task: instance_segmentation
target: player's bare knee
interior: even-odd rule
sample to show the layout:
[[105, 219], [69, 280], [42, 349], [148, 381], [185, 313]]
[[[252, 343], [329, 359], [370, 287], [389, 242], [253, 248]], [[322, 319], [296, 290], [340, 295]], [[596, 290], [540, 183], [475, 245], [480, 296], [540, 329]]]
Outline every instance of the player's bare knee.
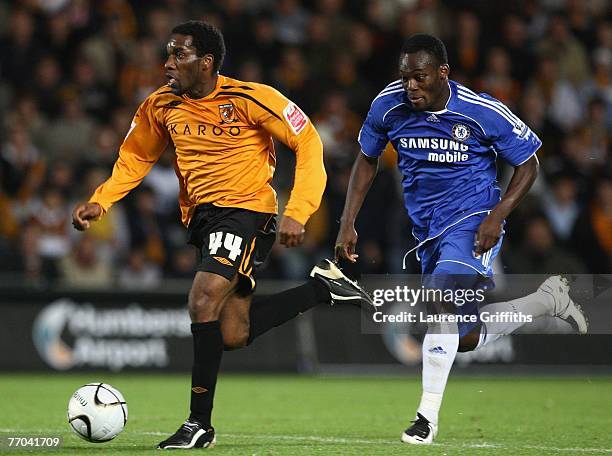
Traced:
[[189, 295], [188, 304], [189, 311], [192, 321], [199, 322], [213, 321], [219, 319], [220, 314], [223, 302], [227, 294], [230, 282], [225, 278], [207, 273], [206, 277], [196, 276]]
[[194, 322], [205, 322], [217, 320], [220, 312], [219, 303], [217, 303], [205, 296], [201, 296], [199, 297], [189, 299], [188, 308], [191, 319]]
[[189, 295], [188, 306], [189, 311], [192, 321], [197, 321], [201, 322], [217, 320], [221, 311], [221, 306], [225, 297], [224, 291], [222, 288], [213, 286], [204, 286], [192, 291]]

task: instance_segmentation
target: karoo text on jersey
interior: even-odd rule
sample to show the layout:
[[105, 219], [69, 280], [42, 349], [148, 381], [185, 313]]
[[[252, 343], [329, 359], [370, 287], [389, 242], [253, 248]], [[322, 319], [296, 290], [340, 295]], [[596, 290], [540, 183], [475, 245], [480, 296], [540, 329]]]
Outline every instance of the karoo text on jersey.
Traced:
[[222, 128], [216, 125], [204, 124], [185, 124], [173, 123], [167, 125], [168, 131], [171, 135], [188, 135], [201, 136], [212, 135], [217, 136], [228, 135], [234, 137], [239, 136], [241, 132], [240, 127], [234, 125], [229, 128]]

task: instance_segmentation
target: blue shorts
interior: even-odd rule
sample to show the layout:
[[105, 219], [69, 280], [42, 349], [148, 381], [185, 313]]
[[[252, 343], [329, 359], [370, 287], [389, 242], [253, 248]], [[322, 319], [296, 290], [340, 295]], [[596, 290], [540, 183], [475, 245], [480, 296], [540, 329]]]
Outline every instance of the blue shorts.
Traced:
[[[504, 231], [495, 246], [478, 258], [473, 256], [475, 236], [480, 224], [487, 214], [479, 214], [470, 217], [449, 228], [439, 236], [427, 242], [416, 251], [421, 262], [422, 272], [424, 276], [423, 282], [426, 287], [446, 289], [455, 289], [459, 288], [468, 289], [489, 289], [493, 287], [492, 276], [492, 264], [500, 249], [503, 241]], [[478, 305], [474, 300], [462, 306], [456, 306], [457, 315], [479, 315]], [[460, 338], [481, 325], [479, 317], [477, 322], [466, 323], [460, 322], [458, 325]]]

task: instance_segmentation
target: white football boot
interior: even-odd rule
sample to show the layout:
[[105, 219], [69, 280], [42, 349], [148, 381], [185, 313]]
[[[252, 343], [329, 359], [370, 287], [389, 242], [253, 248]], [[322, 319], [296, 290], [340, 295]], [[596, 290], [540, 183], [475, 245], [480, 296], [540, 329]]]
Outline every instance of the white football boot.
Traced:
[[438, 426], [432, 423], [419, 413], [417, 413], [417, 418], [411, 423], [413, 423], [409, 428], [405, 430], [401, 437], [402, 442], [411, 444], [424, 445], [431, 444], [437, 434]]
[[538, 291], [548, 295], [551, 303], [551, 315], [563, 319], [572, 325], [578, 333], [585, 334], [588, 329], [588, 321], [584, 313], [579, 305], [573, 301], [569, 295], [570, 286], [567, 278], [558, 275], [552, 276], [547, 279], [539, 286]]

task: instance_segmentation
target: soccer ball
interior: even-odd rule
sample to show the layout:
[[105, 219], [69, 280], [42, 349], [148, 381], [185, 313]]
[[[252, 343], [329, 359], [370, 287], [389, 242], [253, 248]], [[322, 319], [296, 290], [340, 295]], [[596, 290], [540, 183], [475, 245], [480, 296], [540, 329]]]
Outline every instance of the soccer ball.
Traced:
[[73, 431], [81, 438], [90, 442], [105, 442], [113, 439], [123, 430], [127, 421], [128, 411], [124, 397], [119, 391], [108, 384], [102, 383], [90, 383], [78, 389], [70, 398], [67, 411], [68, 421]]

